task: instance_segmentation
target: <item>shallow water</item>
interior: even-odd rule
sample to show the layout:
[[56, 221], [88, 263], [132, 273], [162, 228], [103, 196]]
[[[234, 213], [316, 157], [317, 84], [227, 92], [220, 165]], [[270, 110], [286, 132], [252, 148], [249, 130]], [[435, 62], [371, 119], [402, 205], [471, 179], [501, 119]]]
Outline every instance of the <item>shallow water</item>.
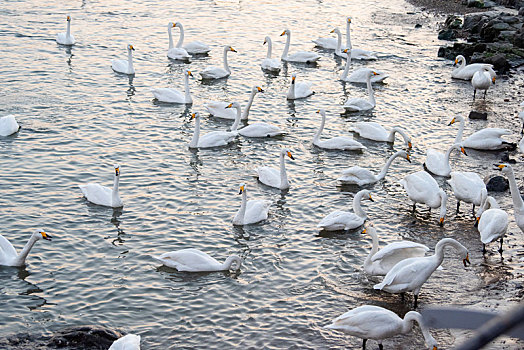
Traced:
[[[410, 172], [421, 170], [427, 147], [445, 150], [456, 134], [456, 126], [445, 126], [454, 115], [480, 109], [489, 111], [489, 121], [467, 121], [465, 135], [487, 126], [508, 127], [516, 133], [507, 139], [518, 143], [520, 127], [516, 112], [521, 99], [522, 74], [500, 78], [485, 100], [473, 104], [470, 84], [450, 80], [451, 62], [437, 58], [437, 18], [399, 0], [385, 2], [366, 0], [365, 5], [333, 1], [186, 1], [182, 2], [134, 1], [75, 2], [75, 7], [61, 8], [51, 1], [4, 1], [0, 6], [0, 115], [15, 114], [23, 129], [15, 136], [0, 139], [0, 210], [3, 235], [20, 250], [35, 227], [42, 227], [54, 237], [53, 242], [38, 241], [24, 269], [0, 267], [0, 338], [26, 332], [39, 339], [70, 325], [96, 324], [142, 335], [143, 349], [192, 348], [285, 348], [314, 349], [359, 347], [361, 340], [321, 328], [346, 310], [366, 303], [384, 306], [402, 314], [410, 309], [412, 300], [372, 290], [373, 283], [360, 272], [372, 240], [358, 233], [319, 235], [315, 224], [332, 210], [347, 209], [357, 188], [338, 187], [335, 179], [343, 168], [356, 164], [378, 170], [390, 154], [403, 147], [400, 142], [392, 146], [358, 139], [369, 148], [364, 152], [327, 152], [311, 146], [312, 136], [320, 121], [316, 109], [325, 108], [329, 116], [324, 135], [347, 135], [352, 122], [371, 119], [387, 127], [399, 125], [409, 130], [414, 146], [411, 164], [397, 159], [385, 181], [369, 187], [376, 202], [362, 204], [379, 232], [382, 245], [404, 237], [433, 247], [442, 237], [454, 237], [469, 249], [472, 266], [466, 269], [450, 250], [442, 266], [423, 287], [419, 306], [456, 305], [504, 310], [519, 298], [515, 290], [522, 279], [522, 234], [513, 220], [510, 193], [494, 195], [512, 217], [503, 262], [493, 246], [485, 257], [467, 205], [463, 205], [461, 214], [454, 214], [456, 202], [443, 178], [438, 180], [450, 195], [445, 226], [439, 228], [437, 215], [420, 206], [415, 215], [399, 181]], [[265, 55], [264, 35], [273, 37], [273, 57], [280, 55], [284, 41], [279, 35], [286, 27], [292, 30], [292, 51], [312, 49], [311, 39], [328, 36], [335, 25], [343, 28], [346, 15], [351, 15], [353, 46], [379, 51], [380, 61], [366, 64], [390, 73], [387, 83], [376, 87], [377, 108], [369, 114], [345, 114], [341, 106], [347, 97], [366, 96], [365, 88], [337, 81], [345, 63], [323, 50], [317, 67], [288, 64], [278, 76], [265, 75], [258, 66]], [[239, 138], [232, 146], [220, 149], [193, 151], [187, 149], [194, 125], [188, 113], [203, 110], [207, 100], [246, 101], [251, 87], [258, 84], [266, 91], [256, 96], [249, 120], [274, 122], [288, 132], [285, 137], [263, 140]], [[239, 53], [230, 53], [231, 78], [211, 85], [190, 80], [194, 106], [188, 107], [154, 103], [149, 88], [182, 85], [182, 72], [188, 67], [196, 74], [210, 64], [222, 64], [222, 45], [231, 44]], [[183, 274], [161, 266], [150, 256], [188, 247], [198, 248], [221, 260], [234, 253], [245, 259], [240, 273]], [[185, 25], [187, 41], [202, 40], [213, 47], [211, 55], [183, 65], [166, 59], [168, 21], [180, 21]], [[120, 211], [88, 204], [76, 185], [93, 181], [111, 186], [114, 162], [121, 165], [120, 191], [126, 205]], [[231, 220], [239, 206], [238, 185], [245, 181], [250, 197], [271, 199], [270, 218], [264, 223], [241, 228], [231, 226]], [[260, 165], [278, 165], [278, 151], [284, 146], [290, 148], [297, 160], [286, 162], [292, 188], [284, 193], [257, 183], [254, 170]], [[468, 157], [452, 155], [453, 169], [476, 171], [483, 176], [496, 173], [492, 165], [501, 154], [470, 151]], [[292, 74], [313, 83], [314, 95], [304, 101], [286, 102], [285, 95]], [[124, 57], [126, 42], [135, 45], [135, 78], [112, 72], [109, 60]], [[414, 334], [387, 340], [388, 348], [419, 349], [425, 346], [418, 330]], [[71, 49], [55, 43], [56, 33], [64, 31], [66, 13], [72, 16], [72, 31], [78, 43]], [[203, 117], [202, 132], [226, 128], [231, 123]], [[446, 330], [432, 332], [444, 349], [455, 342], [455, 335]], [[512, 341], [496, 347], [518, 348]], [[514, 165], [517, 175], [524, 170], [521, 163]]]

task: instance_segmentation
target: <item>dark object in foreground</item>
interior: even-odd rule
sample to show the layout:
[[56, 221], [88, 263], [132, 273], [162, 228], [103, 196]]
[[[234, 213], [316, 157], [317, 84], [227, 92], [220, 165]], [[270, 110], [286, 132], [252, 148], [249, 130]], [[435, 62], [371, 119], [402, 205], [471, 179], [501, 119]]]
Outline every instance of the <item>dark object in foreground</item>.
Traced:
[[85, 349], [108, 349], [114, 341], [122, 336], [119, 332], [100, 326], [87, 325], [83, 326], [76, 326], [67, 328], [57, 332], [55, 334], [48, 342], [48, 346], [53, 348], [68, 347], [73, 347]]
[[501, 176], [495, 176], [491, 178], [490, 178], [486, 184], [486, 187], [488, 191], [495, 192], [503, 192], [509, 189], [509, 181], [505, 178]]
[[471, 111], [469, 114], [469, 118], [472, 119], [487, 120], [487, 112], [483, 112]]

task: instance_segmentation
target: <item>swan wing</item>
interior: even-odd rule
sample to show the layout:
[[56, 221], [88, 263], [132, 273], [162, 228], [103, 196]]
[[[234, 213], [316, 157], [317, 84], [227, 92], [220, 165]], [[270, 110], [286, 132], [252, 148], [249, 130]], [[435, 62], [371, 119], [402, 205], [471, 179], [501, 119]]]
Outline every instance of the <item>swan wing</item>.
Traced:
[[227, 77], [231, 74], [230, 73], [224, 69], [220, 67], [210, 66], [212, 67], [206, 67], [200, 74], [203, 80], [204, 79], [218, 79], [222, 78]]
[[264, 167], [260, 167], [256, 169], [259, 179], [259, 181], [267, 185], [274, 187], [279, 187], [280, 185], [280, 171], [274, 168], [265, 166]]
[[307, 97], [313, 94], [313, 92], [311, 89], [312, 83], [308, 82], [299, 82], [295, 84], [295, 98], [302, 98]]
[[462, 142], [465, 147], [477, 149], [497, 149], [502, 147], [504, 141], [500, 136], [511, 134], [511, 131], [507, 129], [493, 128], [485, 128], [474, 133]]
[[14, 115], [7, 115], [9, 116], [1, 117], [0, 120], [0, 136], [8, 136], [17, 132], [20, 128], [20, 127], [16, 120]]
[[193, 41], [183, 46], [183, 47], [188, 53], [193, 54], [205, 54], [212, 50], [210, 48], [208, 45], [198, 41]]
[[370, 170], [363, 168], [359, 166], [353, 166], [353, 167], [346, 169], [342, 172], [342, 176], [337, 179], [339, 181], [348, 184], [356, 184], [360, 186], [366, 184], [376, 181], [376, 177]]
[[379, 307], [371, 307], [371, 305], [365, 305], [349, 311], [333, 320], [331, 325], [326, 326], [325, 328], [338, 329], [357, 336], [368, 339], [381, 339], [389, 337], [395, 334], [399, 333], [399, 327], [401, 320], [396, 314], [389, 310]]
[[277, 72], [281, 70], [281, 64], [280, 60], [276, 59], [269, 58], [265, 58], [262, 62], [261, 64], [261, 68], [265, 70], [274, 71], [272, 72]]
[[478, 229], [481, 237], [481, 241], [485, 244], [490, 243], [499, 238], [503, 237], [507, 230], [508, 226], [508, 214], [504, 210], [498, 209], [489, 209], [483, 213], [479, 221]]
[[352, 48], [351, 51], [351, 59], [360, 60], [376, 60], [378, 59], [375, 53], [371, 51], [365, 50], [364, 49]]
[[165, 265], [169, 267], [175, 268], [180, 271], [194, 272], [205, 271], [216, 271], [217, 268], [220, 269], [221, 265], [217, 260], [207, 254], [197, 249], [190, 248], [176, 251], [168, 252], [154, 258], [160, 261]]
[[422, 285], [437, 267], [429, 259], [432, 257], [414, 257], [412, 258], [404, 259], [399, 262], [387, 273], [382, 282], [374, 286], [374, 289], [381, 289], [392, 292], [400, 292], [412, 290]]
[[117, 72], [127, 74], [134, 74], [134, 70], [131, 70], [130, 68], [127, 60], [115, 59], [113, 60], [112, 61], [112, 69]]
[[387, 141], [389, 134], [387, 130], [378, 123], [374, 122], [356, 122], [350, 130], [355, 132], [359, 134], [363, 138], [369, 139], [377, 141]]
[[188, 61], [190, 58], [190, 56], [186, 50], [182, 48], [176, 48], [176, 47], [168, 50], [167, 56], [172, 59], [177, 60], [181, 60]]
[[[346, 80], [347, 81], [353, 83], [357, 83], [366, 84], [367, 82], [367, 77], [369, 70], [368, 68], [360, 68], [355, 70], [354, 70]], [[378, 75], [374, 75], [370, 78], [371, 83], [376, 83], [381, 82], [387, 78], [389, 77], [389, 75], [385, 73], [378, 70], [372, 70]]]
[[238, 130], [239, 134], [248, 137], [270, 137], [285, 134], [281, 129], [274, 125], [263, 122], [258, 122], [249, 125], [243, 128]]
[[345, 211], [334, 211], [321, 220], [317, 226], [319, 228], [323, 228], [327, 230], [349, 230], [357, 228], [364, 224], [365, 219], [353, 213]]
[[13, 246], [7, 239], [0, 234], [0, 262], [10, 260], [16, 258], [18, 255], [15, 248]]
[[433, 174], [443, 176], [447, 176], [451, 170], [449, 163], [446, 162], [446, 158], [444, 153], [439, 152], [434, 149], [428, 149], [427, 151], [425, 163], [427, 169]]
[[420, 203], [424, 203], [428, 204], [437, 200], [440, 206], [440, 198], [438, 195], [439, 189], [438, 185], [431, 175], [424, 171], [420, 171], [409, 175], [404, 178], [401, 182], [407, 193], [410, 198], [414, 201]]
[[204, 106], [211, 115], [218, 118], [233, 120], [236, 118], [236, 110], [235, 110], [231, 108], [226, 108], [229, 104], [229, 103], [221, 101], [208, 101]]
[[469, 203], [473, 203], [476, 205], [480, 205], [480, 195], [483, 188], [486, 188], [485, 184], [478, 174], [473, 172], [450, 172], [451, 178], [448, 182], [452, 189], [454, 194], [458, 199]]
[[95, 204], [105, 206], [112, 206], [112, 189], [98, 184], [89, 183], [86, 185], [78, 185], [81, 191], [87, 200]]
[[237, 134], [236, 132], [218, 131], [214, 131], [203, 135], [199, 138], [198, 145], [199, 148], [205, 148], [225, 146], [226, 145], [233, 141]]
[[74, 45], [76, 41], [73, 35], [71, 33], [68, 39], [67, 34], [67, 33], [63, 32], [65, 33], [58, 33], [57, 36], [56, 40], [58, 44], [65, 45]]
[[171, 88], [158, 88], [152, 90], [152, 93], [157, 100], [162, 102], [173, 103], [184, 104], [185, 102], [185, 94], [181, 92], [178, 90]]
[[288, 61], [295, 62], [308, 63], [312, 63], [317, 61], [320, 59], [320, 55], [317, 54], [313, 52], [304, 51], [301, 51], [297, 52], [287, 56], [286, 60]]
[[268, 214], [271, 203], [271, 201], [265, 200], [249, 200], [246, 205], [246, 210], [244, 218], [244, 224], [249, 224], [258, 222], [264, 220], [268, 219]]
[[460, 67], [453, 70], [451, 74], [452, 78], [466, 80], [471, 80], [473, 76], [476, 72], [480, 71], [486, 66], [488, 67], [490, 71], [489, 72], [491, 77], [497, 76], [493, 69], [493, 65], [489, 64], [475, 63], [473, 64], [467, 65], [462, 68]]
[[[312, 40], [318, 48], [319, 47], [326, 49], [335, 50], [336, 50], [337, 46], [337, 39], [335, 38], [319, 38]], [[345, 47], [341, 47], [341, 49], [345, 49]]]
[[373, 104], [369, 102], [369, 100], [361, 98], [349, 98], [343, 106], [346, 110], [351, 112], [352, 110], [353, 112], [364, 111], [369, 110], [374, 108]]
[[416, 257], [420, 257], [424, 256], [427, 251], [430, 249], [425, 245], [409, 241], [398, 241], [387, 245], [378, 251], [371, 259], [372, 262], [380, 262], [380, 265], [388, 270], [394, 266], [400, 261], [409, 258]]
[[109, 349], [110, 350], [140, 350], [140, 342], [141, 338], [139, 335], [131, 334], [124, 335], [126, 336], [120, 338], [113, 342]]
[[317, 141], [315, 144], [319, 147], [327, 149], [331, 149], [354, 150], [362, 150], [367, 148], [361, 144], [361, 143], [352, 139], [348, 137], [338, 136], [340, 137], [335, 137], [325, 140], [321, 141]]

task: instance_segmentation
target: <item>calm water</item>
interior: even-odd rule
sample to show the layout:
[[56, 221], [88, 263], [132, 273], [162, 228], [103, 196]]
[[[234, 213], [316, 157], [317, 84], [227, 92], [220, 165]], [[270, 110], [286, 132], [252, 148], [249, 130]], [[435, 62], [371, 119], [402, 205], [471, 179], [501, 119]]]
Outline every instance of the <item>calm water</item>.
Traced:
[[[339, 1], [174, 1], [77, 1], [67, 9], [48, 1], [3, 1], [0, 5], [0, 115], [15, 114], [23, 129], [14, 137], [0, 138], [0, 208], [2, 232], [20, 250], [35, 227], [43, 227], [55, 240], [38, 242], [23, 269], [0, 267], [0, 338], [26, 332], [39, 339], [69, 325], [97, 324], [142, 335], [144, 349], [222, 348], [313, 349], [360, 347], [361, 340], [321, 328], [349, 308], [368, 303], [387, 307], [402, 314], [410, 309], [410, 298], [404, 305], [397, 296], [375, 291], [360, 269], [370, 248], [371, 238], [357, 234], [319, 236], [315, 224], [331, 210], [348, 208], [357, 189], [337, 187], [335, 180], [342, 169], [356, 164], [378, 170], [388, 156], [403, 146], [362, 141], [369, 149], [363, 153], [322, 151], [311, 146], [311, 138], [321, 119], [315, 110], [325, 107], [329, 116], [324, 135], [347, 135], [352, 122], [371, 119], [389, 127], [399, 125], [409, 130], [414, 142], [413, 163], [397, 160], [385, 181], [370, 187], [376, 202], [363, 204], [379, 233], [382, 244], [404, 238], [434, 246], [442, 237], [454, 237], [469, 248], [472, 266], [465, 269], [452, 252], [421, 291], [420, 306], [455, 305], [503, 310], [517, 300], [516, 286], [523, 281], [522, 234], [512, 219], [513, 205], [507, 192], [495, 197], [512, 216], [503, 263], [493, 247], [484, 259], [478, 233], [472, 226], [469, 206], [464, 205], [462, 214], [455, 214], [456, 200], [450, 196], [445, 226], [440, 228], [435, 214], [424, 209], [413, 215], [399, 180], [408, 173], [421, 170], [426, 148], [447, 149], [458, 128], [445, 126], [455, 114], [467, 115], [471, 109], [487, 109], [490, 121], [467, 121], [465, 135], [487, 126], [503, 126], [516, 132], [508, 140], [518, 142], [520, 128], [516, 113], [523, 76], [502, 77], [484, 100], [472, 105], [470, 84], [450, 80], [451, 62], [437, 58], [436, 18], [400, 0], [386, 2], [366, 0], [365, 6]], [[341, 106], [347, 97], [365, 96], [365, 88], [337, 81], [345, 63], [324, 52], [317, 68], [287, 64], [279, 76], [265, 76], [258, 65], [266, 53], [264, 35], [273, 37], [274, 57], [279, 57], [285, 40], [277, 36], [287, 27], [293, 31], [291, 51], [312, 49], [311, 39], [327, 35], [336, 26], [343, 28], [345, 15], [353, 16], [353, 46], [379, 51], [380, 61], [367, 64], [390, 73], [387, 83], [376, 87], [377, 108], [370, 114], [345, 115]], [[208, 99], [246, 102], [251, 86], [259, 85], [267, 91], [256, 97], [249, 120], [273, 122], [288, 131], [285, 137], [260, 141], [241, 138], [224, 149], [191, 151], [187, 148], [194, 125], [188, 113], [200, 110]], [[188, 67], [196, 74], [208, 65], [221, 64], [223, 44], [230, 44], [239, 52], [228, 55], [232, 73], [229, 80], [206, 86], [196, 79], [190, 81], [194, 104], [190, 108], [153, 102], [150, 88], [182, 85], [182, 71]], [[160, 266], [150, 256], [188, 247], [198, 248], [221, 260], [234, 253], [245, 259], [240, 273], [185, 274]], [[187, 41], [200, 40], [213, 46], [211, 55], [186, 65], [167, 60], [167, 22], [180, 21], [185, 25]], [[77, 185], [88, 182], [112, 185], [113, 163], [121, 164], [120, 192], [126, 206], [120, 211], [92, 205], [83, 199]], [[232, 227], [231, 220], [239, 206], [238, 185], [245, 181], [251, 198], [266, 198], [273, 202], [267, 222], [242, 228]], [[286, 164], [293, 187], [285, 193], [258, 184], [254, 176], [257, 165], [277, 165], [281, 146], [290, 147], [296, 159]], [[501, 154], [469, 151], [469, 157], [452, 155], [453, 168], [489, 175]], [[315, 96], [289, 104], [284, 97], [292, 74], [314, 83]], [[119, 75], [111, 70], [110, 59], [126, 57], [125, 44], [135, 45], [135, 78]], [[388, 348], [421, 349], [424, 343], [418, 330], [412, 335], [387, 340]], [[65, 15], [70, 14], [77, 43], [72, 49], [56, 45], [56, 33], [65, 31]], [[454, 343], [456, 336], [448, 331], [433, 331], [443, 349]], [[202, 131], [223, 129], [231, 123], [203, 118]], [[520, 163], [514, 166], [518, 175], [524, 170]], [[519, 347], [510, 341], [505, 348]]]

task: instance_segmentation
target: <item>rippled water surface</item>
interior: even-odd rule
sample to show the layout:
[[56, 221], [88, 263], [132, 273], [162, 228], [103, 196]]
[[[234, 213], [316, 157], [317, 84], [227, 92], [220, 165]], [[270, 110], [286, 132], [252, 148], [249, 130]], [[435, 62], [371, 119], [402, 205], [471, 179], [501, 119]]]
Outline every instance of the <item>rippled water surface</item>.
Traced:
[[[493, 246], [484, 258], [478, 232], [473, 228], [469, 205], [455, 215], [456, 202], [443, 178], [438, 180], [450, 195], [445, 226], [437, 226], [437, 214], [421, 207], [415, 215], [399, 182], [408, 173], [421, 170], [426, 148], [446, 149], [456, 134], [456, 126], [445, 126], [456, 113], [465, 116], [474, 108], [489, 111], [489, 121], [467, 121], [465, 135], [487, 126], [503, 126], [516, 132], [507, 139], [518, 142], [520, 128], [516, 113], [523, 76], [502, 77], [484, 100], [473, 104], [470, 84], [450, 80], [451, 62], [437, 58], [436, 18], [400, 0], [352, 2], [342, 1], [92, 1], [59, 2], [35, 1], [3, 1], [0, 6], [0, 115], [15, 114], [23, 129], [15, 136], [0, 138], [0, 208], [2, 232], [20, 250], [36, 227], [42, 227], [54, 237], [53, 242], [38, 241], [24, 269], [0, 267], [0, 338], [26, 332], [41, 338], [69, 325], [96, 324], [140, 334], [144, 349], [205, 348], [283, 348], [312, 349], [360, 347], [361, 340], [321, 328], [349, 308], [368, 303], [387, 307], [403, 315], [411, 306], [411, 299], [375, 291], [360, 268], [370, 248], [371, 238], [358, 233], [319, 235], [315, 224], [333, 209], [347, 209], [357, 189], [337, 187], [336, 179], [343, 168], [358, 164], [378, 171], [388, 156], [403, 146], [362, 141], [368, 148], [364, 153], [324, 151], [311, 146], [312, 136], [320, 121], [316, 110], [323, 107], [329, 112], [325, 135], [350, 135], [348, 130], [354, 121], [377, 121], [387, 127], [399, 125], [409, 130], [414, 146], [411, 164], [397, 159], [386, 180], [369, 187], [376, 202], [365, 201], [363, 206], [379, 232], [382, 244], [404, 238], [433, 246], [443, 237], [455, 237], [470, 250], [472, 266], [466, 270], [450, 250], [442, 266], [423, 287], [419, 306], [452, 305], [505, 309], [518, 298], [515, 285], [522, 282], [522, 234], [514, 222], [512, 201], [507, 192], [495, 195], [511, 219], [503, 262]], [[264, 35], [272, 36], [275, 58], [282, 52], [284, 40], [278, 35], [287, 27], [292, 30], [292, 50], [314, 50], [311, 38], [326, 37], [335, 26], [342, 28], [345, 16], [352, 16], [353, 46], [378, 51], [381, 60], [366, 65], [389, 72], [387, 83], [376, 87], [377, 108], [371, 113], [346, 115], [341, 107], [347, 97], [365, 97], [365, 88], [337, 81], [345, 63], [323, 50], [317, 68], [288, 64], [278, 76], [264, 75], [259, 64], [265, 56]], [[266, 92], [257, 95], [248, 121], [267, 121], [281, 126], [288, 134], [282, 138], [255, 140], [239, 137], [233, 145], [220, 149], [190, 151], [187, 146], [194, 126], [188, 113], [203, 110], [207, 100], [247, 101], [251, 86], [260, 85]], [[239, 51], [228, 56], [233, 73], [228, 80], [206, 85], [195, 79], [190, 81], [194, 104], [188, 107], [155, 103], [150, 88], [182, 85], [182, 72], [189, 67], [196, 75], [208, 65], [221, 64], [222, 48], [227, 43]], [[240, 273], [185, 274], [161, 266], [150, 256], [188, 247], [198, 248], [223, 261], [231, 253], [244, 257]], [[180, 21], [185, 25], [187, 41], [200, 40], [213, 46], [210, 56], [193, 60], [189, 65], [167, 60], [167, 22]], [[119, 211], [90, 204], [82, 196], [77, 184], [96, 182], [111, 186], [114, 162], [121, 165], [120, 191], [126, 205]], [[250, 196], [273, 202], [267, 222], [242, 228], [232, 226], [231, 220], [241, 203], [237, 185], [245, 181]], [[286, 163], [292, 188], [284, 193], [261, 185], [254, 176], [257, 165], [277, 165], [279, 149], [288, 146], [297, 160]], [[468, 157], [452, 155], [453, 167], [489, 175], [501, 154], [470, 151]], [[284, 96], [293, 72], [299, 81], [312, 81], [315, 94], [306, 100], [287, 102]], [[132, 79], [111, 71], [110, 59], [126, 57], [125, 44], [133, 43], [136, 74]], [[387, 340], [388, 348], [420, 349], [425, 346], [418, 330], [414, 334]], [[64, 31], [66, 14], [72, 15], [72, 31], [78, 43], [70, 49], [55, 44], [56, 33]], [[230, 123], [203, 116], [203, 132], [227, 128]], [[456, 336], [448, 331], [433, 331], [443, 348], [453, 344]], [[524, 169], [518, 163], [515, 170], [519, 176]]]

